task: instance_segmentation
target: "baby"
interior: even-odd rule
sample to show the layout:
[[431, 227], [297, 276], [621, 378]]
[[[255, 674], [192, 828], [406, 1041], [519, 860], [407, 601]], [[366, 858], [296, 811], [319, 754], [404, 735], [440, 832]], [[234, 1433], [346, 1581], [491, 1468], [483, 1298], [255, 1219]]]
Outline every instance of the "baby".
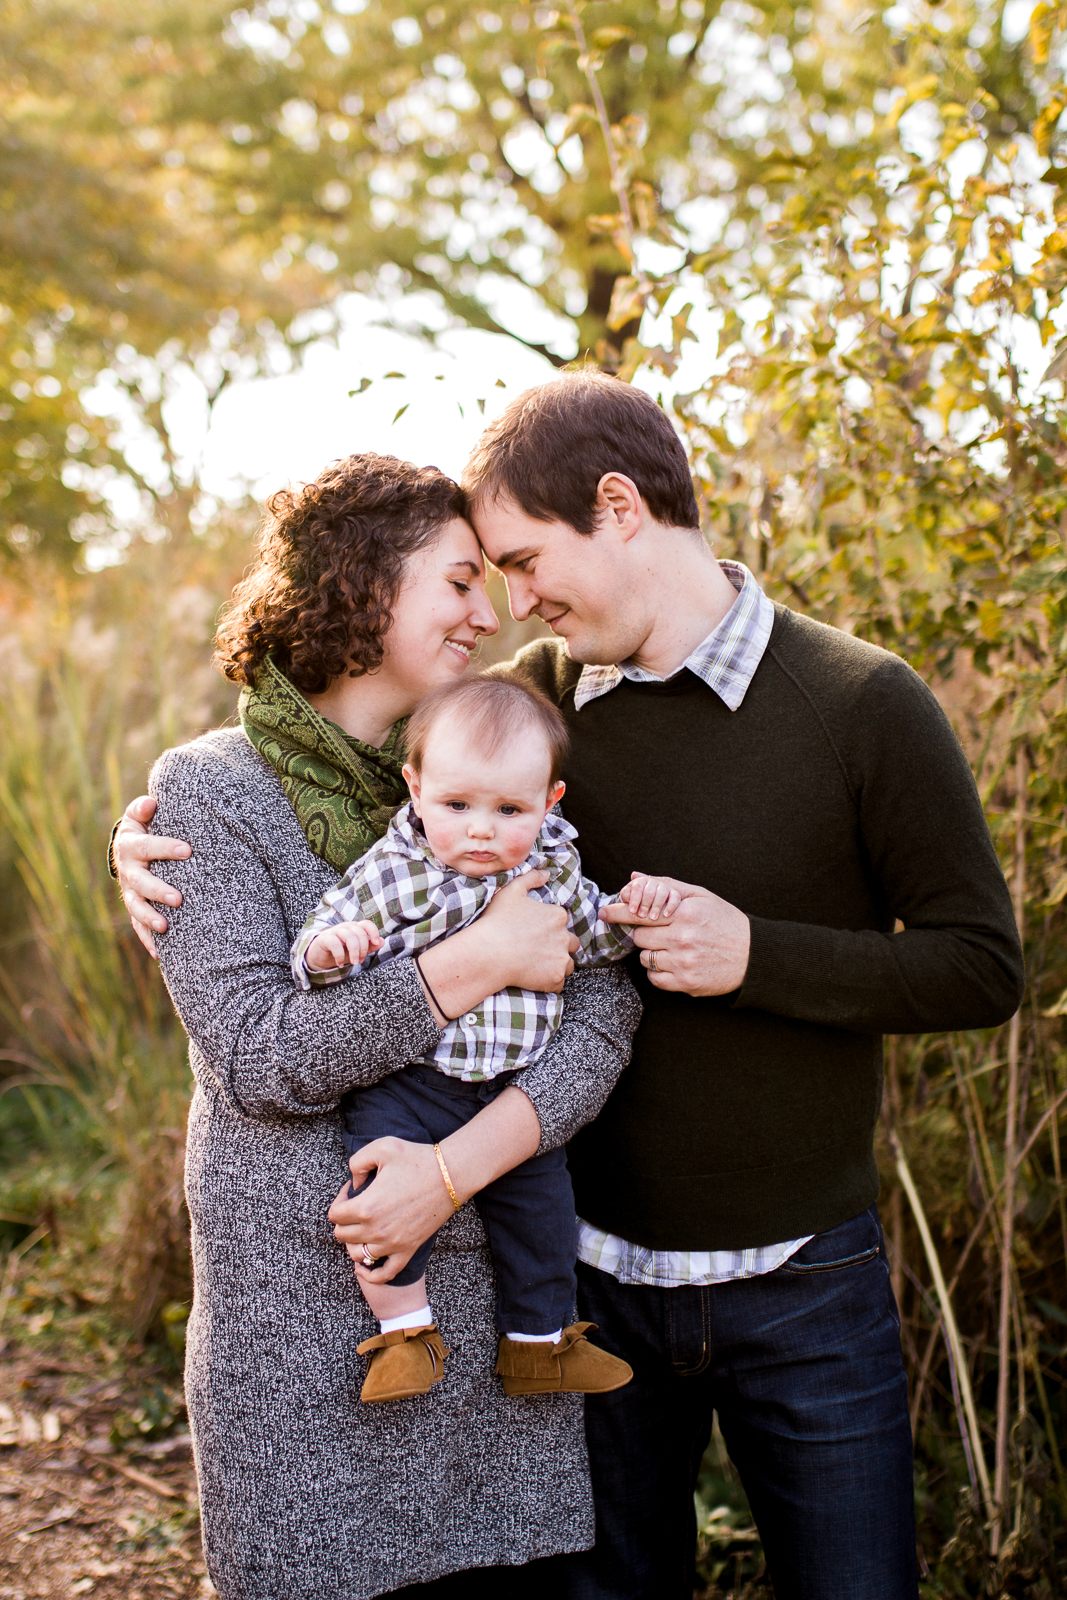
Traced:
[[[573, 828], [553, 809], [565, 791], [559, 776], [568, 739], [562, 715], [545, 697], [512, 681], [478, 677], [439, 689], [420, 705], [407, 726], [405, 776], [411, 796], [383, 837], [329, 890], [292, 947], [293, 976], [302, 988], [342, 981], [373, 964], [417, 954], [476, 920], [504, 884], [532, 870], [548, 872], [548, 882], [530, 893], [565, 908], [579, 945], [575, 965], [623, 958], [634, 946], [627, 928], [603, 922], [602, 909], [621, 898], [635, 922], [663, 923], [678, 908], [678, 889], [638, 873], [618, 896], [607, 896], [582, 875]], [[498, 1372], [506, 1393], [607, 1392], [630, 1381], [631, 1368], [584, 1338], [588, 1323], [563, 1326], [575, 1300], [576, 1226], [574, 1200], [562, 1148], [536, 1155], [485, 1187], [474, 1199], [486, 1231], [497, 1274]], [[464, 1124], [542, 1054], [563, 1016], [561, 995], [508, 987], [445, 1026], [434, 1051], [371, 1087], [349, 1093], [342, 1105], [348, 1154], [385, 1135], [433, 1145], [453, 1206], [460, 1208], [438, 1142]], [[446, 1351], [434, 1322], [424, 1281], [432, 1236], [389, 1283], [361, 1286], [382, 1332], [358, 1347], [370, 1360], [360, 1398], [367, 1403], [424, 1394], [441, 1378]]]

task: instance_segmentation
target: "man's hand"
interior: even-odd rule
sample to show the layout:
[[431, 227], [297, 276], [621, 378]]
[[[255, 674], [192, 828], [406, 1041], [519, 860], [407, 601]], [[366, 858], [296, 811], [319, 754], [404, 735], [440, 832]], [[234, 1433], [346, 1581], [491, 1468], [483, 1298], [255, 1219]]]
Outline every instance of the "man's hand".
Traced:
[[[731, 993], [741, 987], [747, 970], [750, 945], [749, 919], [737, 907], [699, 886], [678, 884], [684, 896], [669, 923], [651, 927], [636, 927], [633, 936], [651, 983], [660, 989], [698, 996], [713, 996]], [[605, 908], [605, 921], [627, 923], [630, 913], [622, 904]]]
[[355, 967], [362, 965], [369, 952], [378, 950], [384, 942], [377, 928], [371, 921], [341, 922], [317, 935], [305, 952], [304, 963], [310, 971], [328, 971], [348, 966]]
[[113, 857], [123, 900], [135, 932], [153, 959], [159, 959], [152, 932], [165, 932], [169, 925], [150, 901], [156, 901], [175, 907], [181, 904], [182, 896], [178, 891], [146, 870], [144, 863], [156, 860], [189, 858], [192, 849], [185, 841], [149, 835], [146, 827], [156, 812], [156, 801], [143, 794], [127, 806], [113, 845]]

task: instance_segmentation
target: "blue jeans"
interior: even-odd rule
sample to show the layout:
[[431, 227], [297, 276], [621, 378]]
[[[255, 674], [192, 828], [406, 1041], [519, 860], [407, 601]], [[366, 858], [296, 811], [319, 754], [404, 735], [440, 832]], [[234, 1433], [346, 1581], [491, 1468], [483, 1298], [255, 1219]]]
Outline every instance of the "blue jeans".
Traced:
[[[552, 1334], [570, 1322], [575, 1300], [574, 1266], [577, 1242], [574, 1198], [563, 1148], [537, 1154], [486, 1186], [472, 1198], [485, 1229], [495, 1269], [497, 1289], [496, 1322], [500, 1333]], [[390, 1135], [422, 1145], [439, 1142], [467, 1123], [516, 1078], [512, 1072], [481, 1083], [464, 1082], [422, 1065], [410, 1065], [367, 1088], [350, 1092], [342, 1102], [346, 1149], [351, 1156], [376, 1138]], [[425, 1272], [435, 1238], [431, 1235], [390, 1282], [398, 1286], [415, 1284]]]
[[655, 1288], [623, 1285], [607, 1274], [579, 1263], [578, 1315], [600, 1327], [596, 1342], [633, 1365], [634, 1380], [619, 1391], [586, 1399], [586, 1421], [597, 1518], [596, 1549], [567, 1559], [567, 1600], [691, 1600], [695, 1578], [694, 1488], [716, 1411], [729, 1454], [741, 1477], [760, 1533], [777, 1600], [916, 1600], [918, 1589], [914, 1520], [912, 1444], [896, 1308], [875, 1207], [816, 1237], [773, 1273], [707, 1287]]

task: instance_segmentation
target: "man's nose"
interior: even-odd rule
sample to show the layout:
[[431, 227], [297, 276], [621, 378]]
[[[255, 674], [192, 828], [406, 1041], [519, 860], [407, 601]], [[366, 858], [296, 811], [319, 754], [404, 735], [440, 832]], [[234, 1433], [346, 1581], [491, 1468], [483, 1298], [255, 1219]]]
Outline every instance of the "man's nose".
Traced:
[[525, 621], [530, 616], [538, 602], [538, 597], [529, 582], [520, 575], [510, 574], [505, 579], [511, 615], [515, 621]]

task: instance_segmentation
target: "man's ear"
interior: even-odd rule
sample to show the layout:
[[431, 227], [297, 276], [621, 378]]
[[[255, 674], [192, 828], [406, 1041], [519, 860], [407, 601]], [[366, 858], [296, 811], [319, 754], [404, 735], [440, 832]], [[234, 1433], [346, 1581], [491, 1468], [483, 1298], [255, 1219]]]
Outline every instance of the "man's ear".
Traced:
[[633, 481], [623, 474], [616, 472], [609, 472], [600, 479], [597, 491], [597, 506], [601, 513], [600, 528], [613, 531], [627, 541], [633, 538], [640, 529], [644, 521], [646, 509], [640, 493]]
[[405, 764], [402, 769], [402, 774], [408, 787], [416, 814], [421, 818], [420, 802], [421, 798], [421, 781], [419, 773], [409, 764]]

